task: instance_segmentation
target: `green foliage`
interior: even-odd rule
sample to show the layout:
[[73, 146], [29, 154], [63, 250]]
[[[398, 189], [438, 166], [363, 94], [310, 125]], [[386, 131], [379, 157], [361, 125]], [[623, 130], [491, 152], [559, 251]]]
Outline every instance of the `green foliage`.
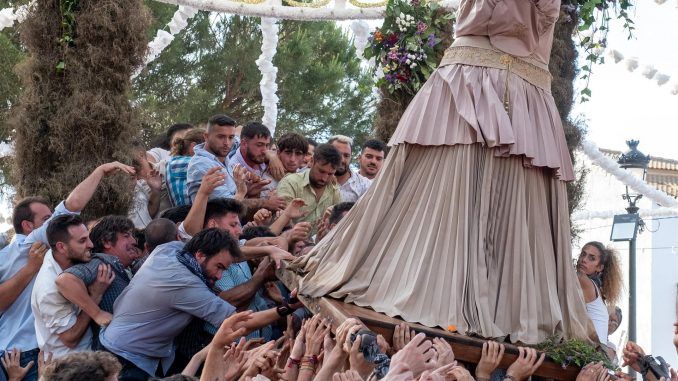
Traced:
[[[133, 99], [144, 116], [147, 131], [159, 132], [172, 123], [185, 122], [200, 124], [216, 113], [226, 113], [241, 123], [260, 119], [263, 115], [259, 83], [262, 77], [255, 62], [261, 53], [261, 34], [258, 18], [245, 17], [199, 12], [173, 42], [135, 81]], [[274, 63], [278, 68], [278, 95], [280, 99], [276, 136], [288, 131], [298, 131], [308, 136], [321, 139], [339, 133], [356, 137], [359, 144], [370, 132], [373, 108], [372, 81], [369, 73], [362, 69], [351, 43], [342, 30], [334, 22], [309, 22], [281, 21], [279, 43]], [[163, 5], [152, 8], [158, 20], [158, 15], [167, 14]]]
[[578, 27], [579, 43], [586, 55], [586, 64], [582, 66], [581, 70], [582, 74], [581, 78], [586, 81], [586, 86], [581, 92], [581, 102], [587, 102], [591, 96], [591, 92], [589, 88], [590, 78], [593, 72], [594, 65], [604, 63], [604, 58], [602, 52], [607, 44], [607, 35], [610, 29], [609, 23], [613, 14], [619, 19], [623, 21], [623, 29], [627, 31], [630, 40], [635, 29], [634, 23], [629, 14], [629, 10], [633, 5], [630, 0], [576, 0], [576, 4], [580, 22]]
[[[59, 42], [62, 46], [64, 51], [64, 57], [67, 49], [75, 46], [75, 34], [76, 22], [75, 17], [79, 0], [59, 0], [59, 6], [61, 18], [61, 27], [62, 33]], [[65, 62], [63, 59], [56, 64], [56, 69], [59, 74], [65, 70]]]
[[414, 96], [438, 65], [438, 54], [447, 47], [440, 44], [446, 27], [454, 18], [453, 14], [445, 12], [439, 12], [439, 4], [433, 1], [428, 2], [424, 0], [389, 0], [387, 7], [384, 22], [381, 28], [376, 29], [370, 36], [370, 43], [366, 49], [364, 54], [367, 59], [374, 58], [378, 64], [377, 69], [383, 71], [384, 75], [377, 83], [377, 87], [386, 88], [392, 95], [396, 92], [403, 91]]
[[602, 362], [608, 369], [614, 369], [616, 368], [605, 354], [586, 342], [576, 339], [571, 339], [562, 341], [554, 337], [535, 346], [535, 348], [546, 353], [554, 361], [562, 365], [564, 368], [571, 364], [582, 367], [590, 363]]

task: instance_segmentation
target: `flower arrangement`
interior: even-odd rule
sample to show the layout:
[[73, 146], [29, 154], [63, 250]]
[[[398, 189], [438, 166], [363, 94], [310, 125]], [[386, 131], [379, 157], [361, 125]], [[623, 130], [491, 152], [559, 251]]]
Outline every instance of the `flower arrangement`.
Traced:
[[383, 75], [377, 82], [377, 86], [387, 88], [390, 93], [403, 91], [412, 95], [416, 93], [437, 66], [437, 60], [438, 54], [447, 47], [441, 46], [443, 26], [454, 18], [454, 14], [439, 12], [439, 6], [435, 1], [417, 0], [390, 0], [387, 5], [384, 22], [381, 28], [377, 28], [370, 36], [364, 55], [366, 59], [374, 58], [377, 64], [375, 69], [382, 71]]

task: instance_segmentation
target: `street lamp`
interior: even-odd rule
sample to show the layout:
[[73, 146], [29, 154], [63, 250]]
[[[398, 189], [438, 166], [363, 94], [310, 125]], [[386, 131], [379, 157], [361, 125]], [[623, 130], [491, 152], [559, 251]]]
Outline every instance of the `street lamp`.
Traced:
[[[644, 223], [638, 214], [638, 210], [637, 201], [642, 198], [642, 194], [636, 194], [629, 192], [629, 187], [626, 185], [626, 193], [622, 195], [622, 199], [628, 202], [627, 214], [614, 216], [614, 220], [611, 235], [611, 241], [629, 241], [629, 320], [628, 337], [629, 341], [636, 342], [636, 237], [638, 232], [642, 233], [644, 229]], [[618, 160], [620, 167], [631, 172], [636, 177], [644, 180], [647, 172], [648, 165], [650, 161], [650, 156], [642, 153], [637, 149], [639, 141], [630, 139], [627, 143], [629, 150], [621, 155]]]

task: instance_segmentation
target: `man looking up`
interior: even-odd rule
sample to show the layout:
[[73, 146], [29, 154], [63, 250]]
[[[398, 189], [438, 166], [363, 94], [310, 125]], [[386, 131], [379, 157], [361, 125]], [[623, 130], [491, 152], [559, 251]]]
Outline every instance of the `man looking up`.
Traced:
[[371, 184], [370, 180], [351, 170], [350, 165], [352, 157], [352, 139], [342, 135], [336, 135], [329, 139], [329, 143], [337, 149], [341, 155], [341, 162], [336, 171], [335, 175], [340, 188], [341, 198], [343, 202], [354, 202], [368, 190]]
[[[285, 170], [285, 175], [298, 172], [305, 164], [304, 159], [309, 147], [308, 141], [301, 135], [297, 133], [291, 132], [290, 133], [286, 133], [279, 137], [277, 141], [278, 149], [277, 155]], [[268, 171], [264, 174], [264, 178], [272, 182], [265, 187], [265, 192], [262, 190], [262, 196], [277, 188], [278, 182]]]
[[[63, 297], [55, 287], [55, 280], [60, 273], [76, 264], [90, 262], [92, 245], [87, 228], [80, 216], [67, 214], [56, 217], [52, 220], [47, 228], [47, 236], [51, 250], [45, 256], [44, 262], [36, 278], [31, 298], [31, 305], [35, 321], [35, 328], [39, 348], [45, 352], [50, 352], [57, 358], [70, 353], [91, 350], [92, 334], [89, 329], [90, 317], [76, 306]], [[115, 276], [109, 266], [102, 265], [99, 270], [97, 281], [91, 290], [94, 298], [98, 301]]]
[[282, 179], [279, 184], [277, 189], [279, 195], [289, 202], [297, 198], [302, 199], [306, 206], [308, 214], [294, 222], [304, 221], [312, 224], [321, 217], [326, 209], [331, 206], [341, 202], [341, 195], [337, 186], [332, 183], [332, 179], [341, 163], [342, 160], [339, 152], [336, 148], [329, 144], [322, 144], [317, 147], [311, 162], [310, 170], [299, 173], [291, 174]]
[[[0, 251], [0, 323], [0, 356], [6, 351], [15, 348], [20, 348], [22, 366], [31, 361], [37, 362], [38, 347], [31, 304], [31, 296], [36, 275], [40, 269], [48, 245], [46, 230], [51, 219], [64, 214], [77, 214], [87, 205], [103, 177], [109, 176], [118, 171], [133, 175], [135, 169], [117, 162], [100, 165], [66, 197], [68, 198], [56, 207], [53, 214], [45, 200], [37, 197], [25, 198], [14, 207], [13, 222], [16, 234], [12, 243]], [[33, 366], [23, 380], [37, 380], [37, 367]]]
[[386, 146], [382, 141], [375, 139], [371, 139], [364, 142], [359, 159], [360, 170], [359, 174], [369, 179], [373, 180], [379, 172], [383, 164], [386, 154]]

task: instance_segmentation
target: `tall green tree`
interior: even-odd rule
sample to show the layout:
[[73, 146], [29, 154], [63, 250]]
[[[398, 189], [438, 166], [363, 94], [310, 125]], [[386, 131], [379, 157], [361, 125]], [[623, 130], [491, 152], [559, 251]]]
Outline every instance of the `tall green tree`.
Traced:
[[[226, 113], [242, 123], [252, 120], [260, 120], [263, 114], [259, 84], [261, 75], [255, 62], [261, 53], [261, 32], [258, 18], [199, 12], [189, 25], [155, 61], [139, 76], [134, 85], [134, 101], [143, 114], [147, 129], [159, 131], [176, 122], [204, 123], [211, 114]], [[280, 101], [276, 135], [289, 131], [298, 131], [315, 138], [322, 138], [339, 133], [355, 137], [359, 143], [370, 134], [374, 104], [372, 92], [373, 82], [369, 73], [363, 69], [350, 40], [335, 22], [307, 22], [281, 21], [280, 26], [279, 42], [274, 64], [278, 67], [277, 82]], [[167, 8], [155, 6], [156, 21], [167, 17]]]

